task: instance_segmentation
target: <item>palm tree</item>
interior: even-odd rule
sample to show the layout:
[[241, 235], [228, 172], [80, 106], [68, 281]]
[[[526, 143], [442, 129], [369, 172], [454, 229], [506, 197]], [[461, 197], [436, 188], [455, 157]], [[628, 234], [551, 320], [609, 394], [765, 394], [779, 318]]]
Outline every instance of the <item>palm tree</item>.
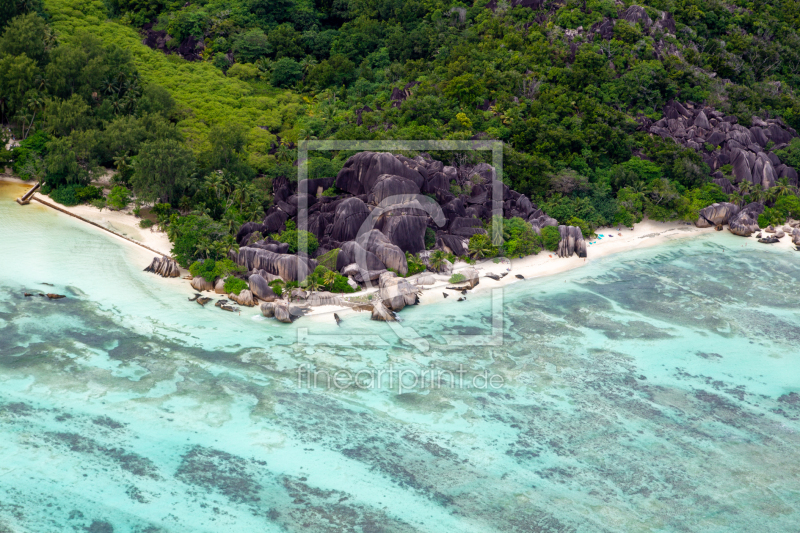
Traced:
[[475, 234], [470, 240], [468, 249], [470, 256], [476, 259], [479, 259], [496, 255], [497, 249], [491, 243], [491, 241], [488, 236], [480, 234]]
[[748, 181], [742, 181], [739, 185], [739, 192], [743, 200], [743, 202], [752, 190], [753, 184]]
[[306, 278], [306, 286], [311, 293], [318, 291], [321, 286], [320, 280], [317, 276], [312, 274]]
[[278, 161], [292, 161], [292, 152], [284, 142], [281, 143], [276, 152], [275, 156]]
[[212, 243], [208, 239], [204, 238], [199, 240], [195, 247], [198, 254], [202, 255], [207, 260], [212, 253]]
[[772, 191], [775, 191], [776, 199], [785, 196], [792, 195], [794, 192], [794, 188], [789, 184], [788, 177], [783, 177], [778, 180], [777, 184], [773, 186]]
[[765, 197], [765, 192], [761, 184], [754, 184], [751, 189], [750, 196], [753, 202], [762, 202]]
[[735, 191], [729, 195], [729, 202], [730, 202], [740, 207], [744, 204], [744, 200], [742, 196], [738, 191]]
[[227, 258], [231, 250], [238, 253], [239, 247], [235, 239], [232, 235], [227, 235], [221, 239], [213, 242], [211, 245], [211, 252], [217, 260]]
[[257, 67], [260, 72], [267, 74], [271, 73], [272, 69], [272, 61], [266, 58], [260, 58], [253, 64]]
[[765, 202], [772, 204], [777, 200], [779, 196], [779, 192], [777, 187], [770, 187], [764, 191]]
[[35, 78], [34, 84], [37, 90], [42, 92], [46, 92], [50, 85], [49, 80], [45, 76], [41, 74], [37, 74]]
[[319, 63], [317, 61], [313, 56], [306, 56], [300, 63], [303, 73], [303, 79], [307, 75], [309, 70]]
[[110, 95], [117, 93], [119, 89], [116, 81], [112, 78], [105, 78], [101, 84], [102, 90], [105, 94]]
[[324, 274], [323, 279], [323, 283], [329, 290], [332, 289], [336, 280], [337, 273], [333, 271], [329, 271]]
[[439, 272], [447, 258], [445, 253], [441, 250], [436, 250], [430, 255], [429, 259], [429, 263], [431, 267], [434, 271]]

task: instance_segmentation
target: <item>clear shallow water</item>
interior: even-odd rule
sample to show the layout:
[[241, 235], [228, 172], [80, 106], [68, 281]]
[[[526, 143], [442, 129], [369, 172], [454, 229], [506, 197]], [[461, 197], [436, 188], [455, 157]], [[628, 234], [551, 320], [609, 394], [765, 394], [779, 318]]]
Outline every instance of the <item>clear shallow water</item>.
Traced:
[[[403, 310], [401, 335], [363, 314], [348, 317], [341, 328], [323, 321], [302, 320], [290, 326], [259, 318], [255, 310], [236, 315], [186, 302], [189, 286], [141, 272], [144, 260], [133, 247], [37, 205], [19, 208], [0, 187], [0, 515], [0, 531], [209, 531], [478, 531], [796, 531], [800, 518], [800, 285], [800, 256], [765, 248], [741, 248], [742, 240], [725, 233], [607, 258], [565, 275], [517, 283], [504, 290], [504, 332], [500, 346], [446, 345], [443, 335], [490, 333], [490, 296]], [[327, 371], [381, 368], [465, 370], [503, 376], [502, 388], [412, 390], [307, 387], [296, 379], [298, 365]], [[67, 293], [69, 298], [55, 302], [21, 296], [23, 291]]]

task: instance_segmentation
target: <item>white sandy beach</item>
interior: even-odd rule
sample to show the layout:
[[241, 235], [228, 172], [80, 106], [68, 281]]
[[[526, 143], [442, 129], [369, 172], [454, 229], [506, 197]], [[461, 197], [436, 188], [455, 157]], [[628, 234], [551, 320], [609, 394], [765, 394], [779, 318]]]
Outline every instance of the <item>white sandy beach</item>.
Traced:
[[[111, 231], [112, 233], [126, 237], [144, 245], [162, 254], [170, 255], [172, 246], [165, 232], [158, 231], [155, 227], [148, 229], [139, 228], [140, 219], [134, 216], [130, 207], [120, 211], [114, 211], [106, 208], [102, 210], [90, 205], [81, 205], [69, 207], [57, 203], [47, 196], [37, 192], [33, 196], [32, 202], [36, 202], [36, 197], [56, 205], [61, 209], [84, 219], [95, 223]], [[33, 186], [33, 182], [27, 182], [6, 174], [1, 174], [0, 180], [24, 185], [28, 188]], [[155, 253], [151, 251], [140, 247], [143, 259], [149, 264]]]
[[[598, 237], [587, 241], [587, 258], [572, 257], [560, 258], [553, 252], [546, 251], [533, 256], [496, 263], [491, 259], [478, 262], [475, 266], [460, 261], [455, 265], [454, 273], [471, 267], [478, 270], [482, 282], [470, 292], [476, 293], [534, 278], [554, 275], [584, 266], [600, 258], [613, 254], [656, 245], [675, 240], [716, 232], [715, 228], [698, 228], [693, 224], [682, 222], [657, 222], [646, 219], [635, 225], [634, 229], [623, 228], [620, 232], [612, 228], [598, 229]], [[172, 247], [165, 232], [137, 227], [140, 219], [134, 216], [129, 209], [121, 211], [100, 210], [90, 205], [67, 207], [59, 205], [62, 209], [160, 252], [168, 255]], [[449, 284], [450, 275], [435, 274], [436, 284], [421, 286], [420, 305], [442, 301], [442, 293]], [[330, 315], [335, 312], [344, 315], [357, 312], [346, 306], [325, 305], [311, 308], [306, 317], [312, 320], [330, 320]], [[767, 246], [791, 251], [793, 246], [788, 235], [775, 244], [767, 245], [758, 243], [754, 235], [748, 238], [741, 238], [741, 246]], [[137, 258], [141, 258], [142, 268], [148, 265], [153, 258], [154, 252], [125, 241], [138, 251]], [[372, 288], [348, 296], [361, 299], [370, 294], [377, 292], [377, 288]], [[0, 179], [30, 186], [30, 183], [5, 175], [0, 175]], [[484, 277], [490, 273], [501, 274], [505, 272], [509, 273], [498, 281]], [[187, 290], [193, 290], [185, 279], [175, 278], [173, 282], [185, 284]], [[34, 194], [54, 204], [48, 196]], [[408, 278], [413, 284], [415, 278]], [[524, 280], [515, 276], [522, 275]], [[429, 271], [423, 275], [432, 275]]]

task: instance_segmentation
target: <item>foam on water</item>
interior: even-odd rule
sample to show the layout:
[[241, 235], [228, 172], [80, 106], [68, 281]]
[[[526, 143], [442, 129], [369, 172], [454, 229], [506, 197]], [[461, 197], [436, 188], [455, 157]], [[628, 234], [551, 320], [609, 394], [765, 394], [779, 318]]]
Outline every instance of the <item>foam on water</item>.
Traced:
[[[401, 337], [389, 325], [370, 321], [366, 313], [348, 316], [341, 327], [315, 319], [284, 325], [247, 310], [240, 316], [186, 301], [193, 291], [183, 282], [145, 274], [142, 255], [126, 243], [34, 204], [21, 209], [0, 187], [0, 531], [186, 532], [209, 531], [711, 531], [793, 531], [800, 520], [800, 326], [799, 254], [739, 247], [737, 237], [722, 234], [609, 257], [563, 275], [517, 283], [503, 290], [503, 343], [460, 346], [444, 343], [447, 334], [488, 335], [492, 325], [490, 294], [403, 310]], [[501, 388], [364, 389], [312, 386], [297, 379], [300, 364], [311, 370], [444, 369], [503, 376]], [[68, 294], [59, 301], [21, 296], [24, 291]]]

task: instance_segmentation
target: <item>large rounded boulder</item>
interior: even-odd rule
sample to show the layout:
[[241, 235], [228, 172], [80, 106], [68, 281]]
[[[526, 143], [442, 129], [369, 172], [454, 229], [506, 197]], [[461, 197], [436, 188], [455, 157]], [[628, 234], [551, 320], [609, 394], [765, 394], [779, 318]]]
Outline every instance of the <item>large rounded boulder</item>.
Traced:
[[249, 292], [254, 296], [264, 301], [271, 301], [275, 300], [276, 296], [266, 279], [257, 274], [252, 274], [248, 279], [248, 284], [250, 288]]
[[249, 271], [262, 269], [269, 273], [280, 277], [286, 281], [303, 281], [316, 268], [317, 264], [313, 259], [300, 255], [280, 254], [258, 248], [242, 247], [238, 252], [230, 254], [235, 262]]
[[417, 253], [425, 250], [425, 244], [424, 240], [429, 218], [428, 214], [417, 200], [387, 209], [377, 216], [374, 227], [384, 234], [388, 240], [404, 252]]
[[356, 238], [363, 223], [369, 215], [370, 211], [367, 205], [360, 198], [347, 198], [337, 205], [331, 233], [331, 238], [340, 242], [350, 241]]
[[393, 270], [401, 275], [405, 275], [408, 271], [408, 269], [405, 253], [398, 246], [394, 244], [379, 230], [374, 229], [359, 236], [357, 241], [360, 246], [372, 253], [384, 264], [386, 268]]
[[725, 202], [720, 203], [715, 203], [703, 209], [699, 213], [699, 217], [695, 224], [698, 228], [703, 228], [714, 227], [720, 224], [727, 224], [731, 218], [739, 213], [739, 208], [736, 204]]
[[190, 283], [193, 288], [198, 291], [214, 291], [215, 287], [215, 284], [206, 280], [202, 276], [197, 276], [192, 279]]
[[757, 218], [764, 210], [764, 205], [756, 202], [753, 202], [744, 207], [735, 215], [730, 219], [728, 225], [731, 232], [740, 236], [748, 237], [759, 229]]
[[377, 205], [387, 199], [394, 204], [401, 203], [405, 203], [412, 200], [420, 193], [420, 189], [415, 182], [405, 177], [386, 174], [379, 176], [369, 195], [369, 204]]
[[391, 153], [366, 151], [356, 154], [347, 161], [336, 177], [336, 187], [354, 195], [368, 194], [372, 191], [380, 176], [386, 174], [404, 177], [414, 182], [419, 190], [425, 183], [425, 179], [418, 171], [407, 166]]
[[380, 276], [379, 286], [380, 286], [379, 294], [382, 302], [387, 308], [395, 312], [402, 310], [406, 306], [418, 303], [419, 289], [411, 284], [406, 279], [398, 277], [394, 272], [386, 272]]
[[574, 253], [583, 258], [587, 256], [586, 248], [586, 244], [580, 228], [572, 226], [558, 225], [560, 237], [557, 253], [559, 257], [571, 257]]
[[361, 270], [376, 271], [385, 270], [386, 266], [373, 252], [369, 251], [356, 241], [350, 241], [343, 243], [337, 256], [336, 269], [343, 274], [346, 267], [353, 264], [357, 264]]

